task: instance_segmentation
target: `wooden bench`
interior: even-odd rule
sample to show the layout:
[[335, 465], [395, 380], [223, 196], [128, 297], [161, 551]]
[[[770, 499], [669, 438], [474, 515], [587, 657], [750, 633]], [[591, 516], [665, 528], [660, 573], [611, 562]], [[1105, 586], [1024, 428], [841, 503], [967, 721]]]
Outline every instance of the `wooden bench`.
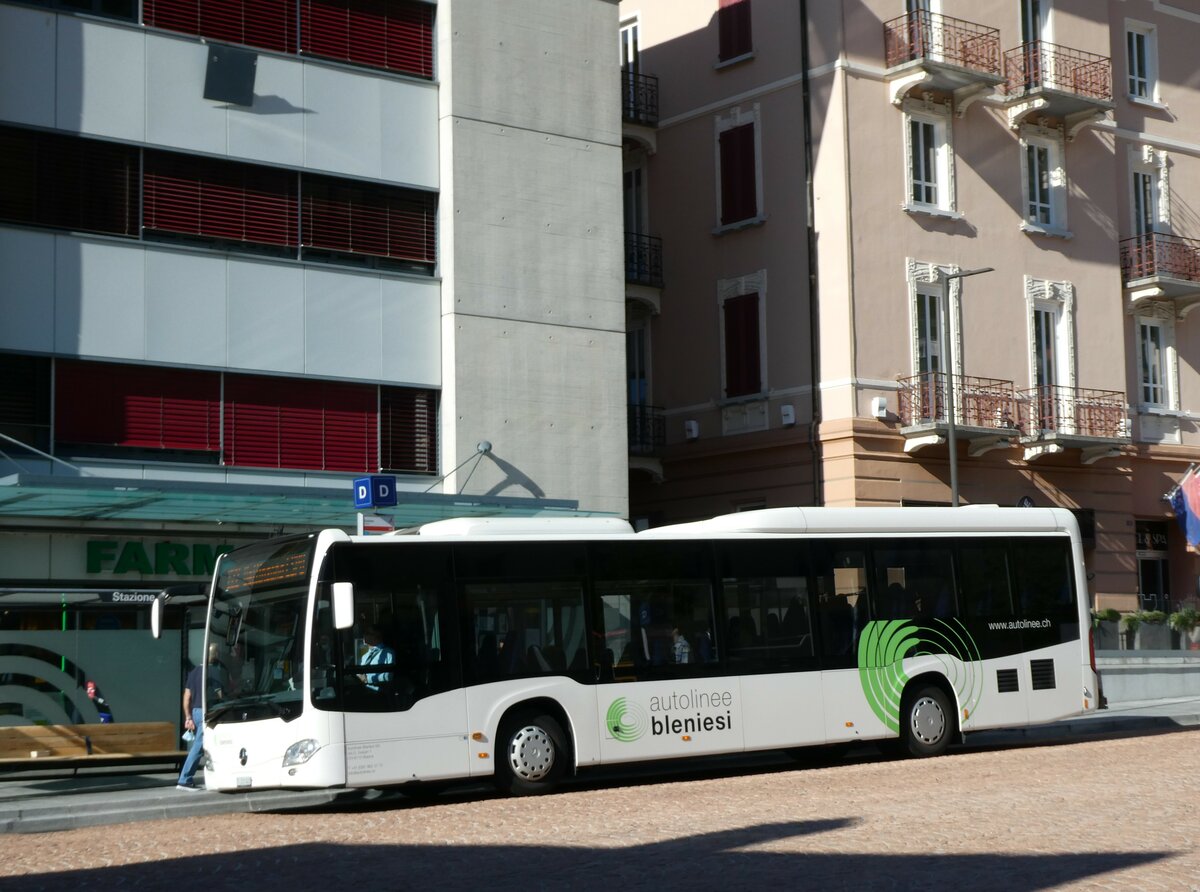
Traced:
[[186, 757], [188, 751], [180, 749], [175, 725], [169, 722], [134, 722], [104, 724], [0, 726], [0, 771], [83, 767], [105, 765], [134, 765], [170, 763], [178, 767]]

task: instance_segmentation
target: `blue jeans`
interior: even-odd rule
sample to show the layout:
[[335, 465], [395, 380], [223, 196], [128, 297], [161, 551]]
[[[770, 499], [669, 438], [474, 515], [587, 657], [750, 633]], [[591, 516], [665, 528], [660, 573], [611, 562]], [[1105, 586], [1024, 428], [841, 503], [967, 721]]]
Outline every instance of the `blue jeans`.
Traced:
[[203, 709], [193, 707], [191, 711], [193, 723], [195, 727], [195, 736], [179, 777], [178, 784], [190, 786], [194, 785], [194, 778], [203, 748]]

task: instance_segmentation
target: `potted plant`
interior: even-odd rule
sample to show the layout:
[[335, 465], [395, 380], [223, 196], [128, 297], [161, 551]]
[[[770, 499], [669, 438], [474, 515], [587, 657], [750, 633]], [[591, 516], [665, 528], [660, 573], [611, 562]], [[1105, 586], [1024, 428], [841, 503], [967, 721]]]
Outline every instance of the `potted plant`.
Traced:
[[1142, 650], [1166, 650], [1170, 648], [1170, 633], [1167, 623], [1167, 616], [1165, 612], [1156, 610], [1139, 612], [1140, 619], [1135, 631], [1135, 649]]
[[1185, 607], [1171, 614], [1169, 618], [1169, 626], [1178, 636], [1178, 643], [1181, 650], [1197, 649], [1199, 643], [1197, 639], [1197, 631], [1200, 626], [1200, 611], [1193, 607]]
[[1094, 641], [1096, 650], [1115, 650], [1120, 649], [1119, 631], [1119, 625], [1121, 617], [1120, 612], [1114, 608], [1108, 608], [1096, 611], [1092, 614], [1095, 633]]
[[1123, 615], [1120, 620], [1120, 628], [1122, 633], [1124, 649], [1133, 650], [1135, 645], [1136, 633], [1141, 622], [1141, 611]]

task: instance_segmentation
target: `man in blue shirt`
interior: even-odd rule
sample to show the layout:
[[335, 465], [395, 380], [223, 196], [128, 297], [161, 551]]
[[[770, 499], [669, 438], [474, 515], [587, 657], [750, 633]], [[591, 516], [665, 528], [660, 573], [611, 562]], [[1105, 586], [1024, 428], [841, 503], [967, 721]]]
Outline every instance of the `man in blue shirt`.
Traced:
[[[360, 660], [360, 666], [378, 666], [394, 664], [395, 655], [392, 649], [383, 643], [381, 634], [379, 629], [374, 623], [365, 625], [363, 633], [363, 639], [368, 648]], [[370, 690], [379, 690], [379, 685], [391, 681], [391, 672], [376, 672], [367, 672], [359, 677]]]

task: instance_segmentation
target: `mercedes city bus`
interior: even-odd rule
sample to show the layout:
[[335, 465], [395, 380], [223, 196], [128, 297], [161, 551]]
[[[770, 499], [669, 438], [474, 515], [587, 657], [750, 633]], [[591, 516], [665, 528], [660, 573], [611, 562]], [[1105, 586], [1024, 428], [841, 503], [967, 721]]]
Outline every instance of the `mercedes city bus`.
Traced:
[[578, 769], [633, 761], [890, 740], [913, 756], [934, 756], [968, 732], [1050, 721], [1098, 707], [1084, 559], [1076, 520], [1067, 509], [981, 508], [793, 508], [762, 510], [635, 533], [618, 518], [453, 519], [381, 536], [357, 537], [332, 529], [252, 544], [220, 557], [209, 595], [206, 646], [216, 644], [216, 698], [205, 702], [205, 781], [208, 789], [375, 787], [486, 778], [514, 794], [545, 791]]

